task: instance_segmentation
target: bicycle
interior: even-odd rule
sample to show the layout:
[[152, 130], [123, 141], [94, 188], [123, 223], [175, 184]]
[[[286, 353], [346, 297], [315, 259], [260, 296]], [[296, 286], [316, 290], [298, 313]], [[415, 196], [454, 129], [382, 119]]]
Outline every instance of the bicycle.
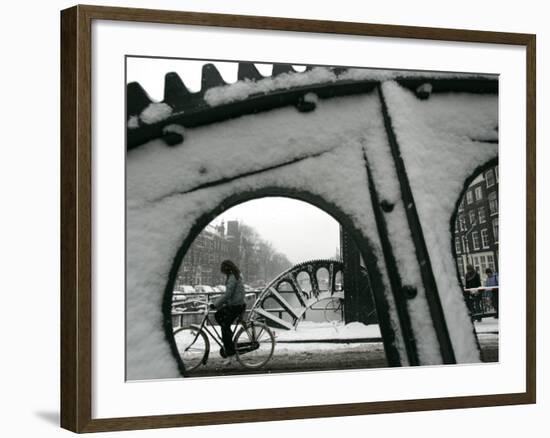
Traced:
[[344, 301], [343, 297], [336, 296], [326, 299], [327, 302], [323, 309], [324, 311], [324, 317], [325, 321], [330, 323], [335, 322], [340, 322], [344, 320]]
[[[343, 293], [337, 292], [330, 297], [320, 300], [321, 308], [324, 312], [324, 318], [326, 322], [333, 323], [339, 323], [345, 321], [345, 313], [344, 309], [345, 305], [345, 301]], [[371, 324], [376, 318], [376, 312], [374, 308], [366, 315], [366, 321]], [[326, 304], [323, 303], [326, 301]]]
[[[235, 347], [235, 355], [239, 363], [246, 368], [253, 369], [261, 369], [272, 357], [275, 345], [275, 336], [268, 326], [261, 322], [255, 320], [247, 321], [243, 320], [244, 311], [237, 318], [232, 331], [232, 336]], [[223, 343], [221, 335], [208, 317], [210, 309], [210, 302], [199, 300], [192, 300], [189, 304], [197, 304], [202, 307], [204, 314], [201, 324], [192, 324], [188, 327], [182, 327], [174, 331], [174, 337], [187, 372], [193, 371], [201, 365], [206, 365], [210, 352], [210, 336], [221, 348], [220, 352], [223, 353]]]

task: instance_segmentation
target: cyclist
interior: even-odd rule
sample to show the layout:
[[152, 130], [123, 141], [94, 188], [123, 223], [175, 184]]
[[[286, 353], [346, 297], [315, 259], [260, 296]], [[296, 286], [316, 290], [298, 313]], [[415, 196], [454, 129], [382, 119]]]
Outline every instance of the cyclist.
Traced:
[[228, 358], [224, 361], [224, 365], [228, 365], [232, 363], [235, 354], [231, 326], [234, 320], [244, 311], [246, 307], [244, 299], [245, 295], [244, 285], [239, 268], [230, 260], [224, 260], [221, 264], [220, 269], [222, 273], [226, 275], [226, 290], [224, 294], [213, 302], [212, 307], [217, 310], [214, 317], [221, 327], [222, 338], [224, 346], [222, 355]]

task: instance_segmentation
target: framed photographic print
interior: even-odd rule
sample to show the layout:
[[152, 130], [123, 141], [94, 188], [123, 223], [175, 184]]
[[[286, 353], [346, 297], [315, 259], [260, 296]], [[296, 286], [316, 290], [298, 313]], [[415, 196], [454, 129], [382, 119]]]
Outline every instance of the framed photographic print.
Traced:
[[535, 35], [88, 6], [76, 6], [61, 12], [62, 172], [62, 259], [61, 426], [79, 432], [151, 428], [535, 403]]

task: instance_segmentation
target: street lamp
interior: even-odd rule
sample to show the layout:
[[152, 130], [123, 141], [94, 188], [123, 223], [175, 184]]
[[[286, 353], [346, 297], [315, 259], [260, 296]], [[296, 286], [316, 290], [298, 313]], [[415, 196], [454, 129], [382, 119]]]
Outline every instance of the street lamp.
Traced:
[[466, 237], [466, 245], [465, 250], [467, 263], [469, 264], [473, 264], [471, 256], [469, 250], [468, 236], [474, 229], [477, 224], [477, 218], [475, 218], [473, 222], [472, 220], [471, 223], [469, 230], [466, 231], [463, 236]]

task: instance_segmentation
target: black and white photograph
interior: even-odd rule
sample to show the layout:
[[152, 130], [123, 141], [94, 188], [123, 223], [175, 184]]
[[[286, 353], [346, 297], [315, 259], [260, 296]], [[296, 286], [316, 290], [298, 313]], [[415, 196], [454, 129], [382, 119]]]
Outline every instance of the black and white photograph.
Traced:
[[548, 13], [543, 2], [464, 1], [452, 6], [441, 1], [337, 2], [186, 0], [91, 0], [84, 5], [65, 0], [9, 2], [2, 21], [3, 87], [2, 232], [2, 428], [5, 437], [52, 437], [97, 433], [100, 438], [169, 437], [336, 438], [353, 435], [407, 438], [540, 438], [548, 428], [550, 381], [542, 376], [549, 363], [545, 255], [550, 247], [548, 186], [550, 86]]
[[126, 56], [126, 377], [128, 381], [256, 374], [298, 373], [419, 366], [452, 366], [499, 363], [499, 76], [480, 72], [420, 71], [290, 63]]

